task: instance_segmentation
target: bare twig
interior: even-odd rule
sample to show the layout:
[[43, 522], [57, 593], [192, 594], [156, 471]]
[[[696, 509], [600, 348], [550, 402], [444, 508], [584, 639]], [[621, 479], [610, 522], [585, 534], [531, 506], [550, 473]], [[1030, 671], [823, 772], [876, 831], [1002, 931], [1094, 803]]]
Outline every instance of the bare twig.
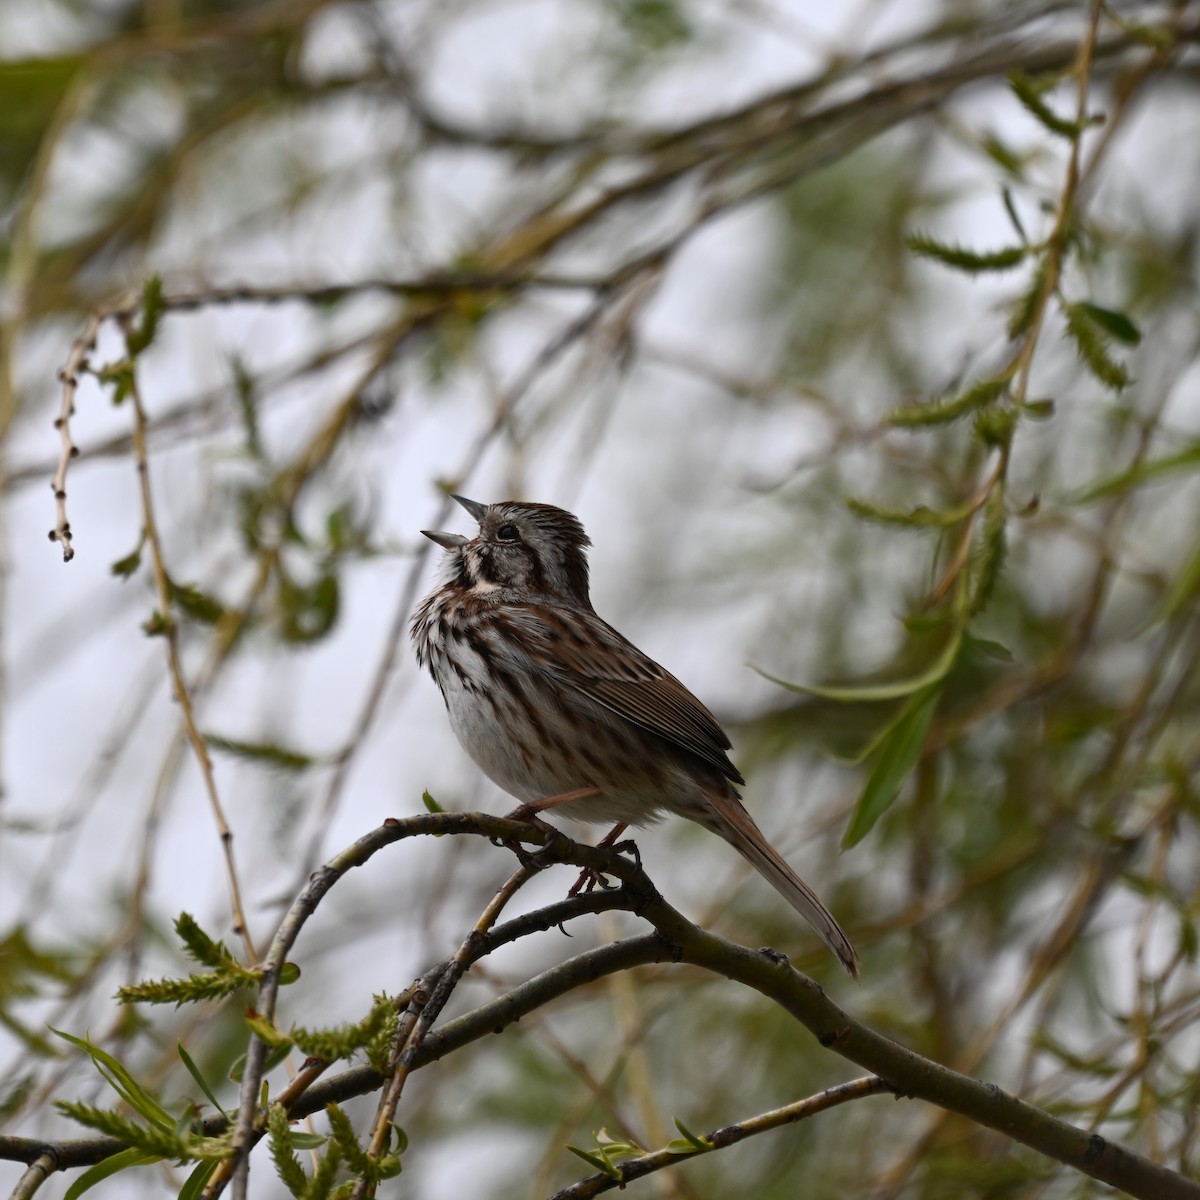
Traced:
[[69, 462], [80, 454], [71, 434], [70, 421], [75, 412], [75, 399], [81, 374], [87, 369], [89, 357], [95, 346], [96, 337], [106, 314], [94, 310], [89, 316], [83, 330], [73, 343], [67, 360], [57, 374], [62, 386], [62, 400], [59, 414], [53, 422], [60, 435], [61, 449], [58, 465], [51, 484], [54, 493], [56, 508], [56, 523], [50, 534], [50, 540], [61, 544], [64, 562], [69, 562], [74, 556], [71, 528], [68, 520], [66, 483]]
[[235, 930], [241, 937], [248, 961], [252, 964], [258, 963], [258, 954], [246, 921], [234, 853], [232, 832], [227, 821], [217, 788], [211, 757], [197, 722], [179, 652], [177, 625], [172, 614], [171, 582], [166, 567], [156, 521], [145, 445], [146, 417], [136, 377], [135, 367], [131, 364], [129, 394], [134, 416], [134, 454], [138, 475], [146, 543], [150, 550], [161, 621], [161, 633], [165, 640], [174, 694], [180, 708], [183, 725], [199, 766], [224, 853]]

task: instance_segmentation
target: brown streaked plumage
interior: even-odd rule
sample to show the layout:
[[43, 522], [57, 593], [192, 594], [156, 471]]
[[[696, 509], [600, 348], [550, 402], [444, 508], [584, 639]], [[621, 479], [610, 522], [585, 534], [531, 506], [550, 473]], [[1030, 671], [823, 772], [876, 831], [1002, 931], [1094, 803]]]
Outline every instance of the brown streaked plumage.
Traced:
[[491, 780], [529, 806], [587, 788], [595, 792], [560, 805], [564, 813], [579, 820], [639, 825], [655, 822], [668, 810], [714, 831], [743, 855], [817, 931], [847, 970], [857, 979], [857, 954], [832, 915], [763, 836], [733, 786], [744, 782], [728, 756], [730, 741], [708, 709], [671, 674], [644, 654], [596, 614], [588, 596], [587, 535], [574, 515], [550, 505], [509, 501], [488, 505], [455, 497], [479, 524], [477, 537], [427, 531], [426, 535], [446, 549], [440, 584], [417, 608], [411, 631], [419, 663], [428, 667], [445, 700], [451, 724], [462, 746]]

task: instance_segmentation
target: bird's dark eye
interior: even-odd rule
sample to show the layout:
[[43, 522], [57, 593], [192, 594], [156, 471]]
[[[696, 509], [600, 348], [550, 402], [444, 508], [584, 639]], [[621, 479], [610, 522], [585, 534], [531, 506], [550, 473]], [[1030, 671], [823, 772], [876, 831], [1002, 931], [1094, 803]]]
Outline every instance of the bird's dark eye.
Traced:
[[517, 540], [519, 536], [519, 532], [516, 526], [512, 524], [506, 524], [499, 529], [497, 533], [498, 540], [505, 541], [513, 541]]

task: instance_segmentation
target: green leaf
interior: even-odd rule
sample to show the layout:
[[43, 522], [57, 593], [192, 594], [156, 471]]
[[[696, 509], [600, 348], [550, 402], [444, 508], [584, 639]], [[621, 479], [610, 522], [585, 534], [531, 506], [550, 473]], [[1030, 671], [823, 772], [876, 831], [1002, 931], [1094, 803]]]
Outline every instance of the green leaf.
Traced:
[[910, 698], [905, 707], [904, 714], [878, 749], [878, 756], [842, 840], [842, 847], [848, 849], [861, 841], [896, 798], [905, 780], [917, 762], [941, 695], [941, 686], [932, 686]]
[[330, 568], [309, 585], [300, 585], [285, 577], [280, 580], [279, 596], [281, 636], [287, 641], [303, 644], [315, 642], [326, 636], [335, 625], [340, 609], [340, 587], [337, 575]]
[[1164, 595], [1154, 622], [1154, 626], [1172, 618], [1194, 602], [1200, 590], [1200, 542], [1194, 548], [1186, 564], [1174, 579]]
[[1200, 463], [1200, 441], [1182, 451], [1157, 459], [1140, 462], [1069, 497], [1066, 502], [1073, 505], [1082, 505], [1118, 495], [1143, 484], [1157, 481], [1182, 470], [1190, 470]]
[[930, 258], [947, 266], [970, 273], [1013, 269], [1020, 265], [1032, 252], [1030, 247], [1021, 245], [989, 251], [973, 251], [959, 246], [941, 242], [926, 234], [914, 234], [905, 239], [909, 249], [919, 256]]
[[[75, 1180], [64, 1194], [63, 1200], [76, 1200], [96, 1185], [122, 1171], [135, 1167], [162, 1161], [162, 1156], [148, 1154], [136, 1148], [130, 1148], [112, 1155], [91, 1167]], [[216, 1163], [208, 1164], [210, 1171]]]
[[[1028, 236], [1019, 215], [1010, 189], [1006, 186], [1001, 189], [1003, 203], [1007, 214], [1016, 232], [1023, 242], [1028, 242]], [[1020, 161], [1014, 158], [1014, 165], [1007, 168], [1014, 174], [1020, 174], [1021, 165]], [[1003, 166], [1003, 161], [998, 159]]]
[[702, 1135], [698, 1135], [692, 1132], [678, 1117], [674, 1117], [673, 1122], [691, 1152], [701, 1152], [713, 1149], [713, 1142]]
[[820, 686], [796, 684], [777, 677], [751, 664], [751, 668], [764, 677], [789, 691], [818, 697], [840, 703], [859, 703], [892, 700], [912, 695], [944, 679], [953, 666], [962, 642], [963, 632], [961, 628], [955, 628], [947, 644], [937, 658], [925, 671], [908, 679], [886, 683], [851, 686]]
[[215, 734], [206, 734], [204, 738], [206, 744], [214, 749], [228, 753], [239, 758], [258, 762], [281, 770], [297, 772], [310, 768], [316, 761], [315, 756], [273, 742], [244, 740], [225, 737]]
[[442, 813], [447, 811], [432, 795], [428, 790], [424, 790], [422, 796], [422, 803], [429, 813]]
[[219, 1164], [218, 1160], [211, 1160], [199, 1164], [191, 1173], [178, 1194], [177, 1200], [200, 1200], [212, 1174], [217, 1168]]
[[1082, 310], [1097, 324], [1113, 337], [1127, 345], [1138, 345], [1143, 335], [1134, 323], [1126, 314], [1085, 301], [1079, 302], [1078, 307]]
[[54, 1034], [87, 1053], [104, 1079], [125, 1102], [148, 1121], [161, 1129], [173, 1132], [175, 1120], [151, 1094], [138, 1083], [120, 1061], [107, 1052], [89, 1041], [50, 1027]]
[[219, 1102], [200, 1071], [181, 1041], [177, 1041], [177, 1051], [181, 1061], [205, 1096], [217, 1111], [229, 1116]]
[[169, 592], [172, 602], [186, 615], [200, 624], [215, 625], [226, 615], [226, 609], [216, 598], [206, 593], [194, 584], [179, 585], [169, 580]]
[[141, 563], [142, 552], [145, 542], [145, 536], [144, 531], [135, 549], [129, 554], [111, 564], [109, 572], [122, 579], [128, 579], [136, 572]]
[[587, 1151], [572, 1145], [567, 1145], [567, 1149], [587, 1163], [610, 1178], [619, 1181], [623, 1178], [619, 1168], [602, 1155]]
[[97, 378], [102, 384], [113, 384], [113, 395], [112, 402], [114, 406], [120, 406], [130, 394], [134, 384], [134, 374], [132, 362], [126, 359], [105, 366], [95, 374]]

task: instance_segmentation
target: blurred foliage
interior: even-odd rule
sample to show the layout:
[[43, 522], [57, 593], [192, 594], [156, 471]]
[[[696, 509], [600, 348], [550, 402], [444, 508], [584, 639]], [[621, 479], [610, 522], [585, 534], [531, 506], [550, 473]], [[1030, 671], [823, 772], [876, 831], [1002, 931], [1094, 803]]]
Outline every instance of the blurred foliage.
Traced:
[[[188, 944], [221, 978], [148, 985], [181, 1011], [134, 1019], [113, 1009], [112, 993], [176, 962], [155, 931], [186, 904], [180, 844], [217, 879], [220, 839], [188, 776], [165, 691], [161, 634], [174, 630], [232, 817], [240, 881], [259, 943], [342, 831], [368, 826], [350, 791], [417, 808], [426, 785], [450, 808], [463, 807], [411, 707], [390, 712], [407, 608], [428, 579], [413, 498], [487, 485], [565, 503], [594, 477], [630, 541], [617, 596], [668, 626], [697, 616], [697, 647], [730, 642], [775, 683], [742, 673], [703, 693], [729, 728], [763, 823], [824, 895], [864, 954], [864, 985], [842, 1001], [884, 1034], [1195, 1175], [1200, 711], [1200, 422], [1195, 154], [1186, 120], [1196, 98], [1194, 6], [1127, 5], [1101, 14], [1093, 39], [1082, 5], [960, 6], [866, 5], [849, 29], [800, 6], [658, 0], [477, 6], [159, 1], [43, 4], [21, 24], [0, 13], [0, 366], [13, 610], [46, 613], [52, 634], [28, 639], [44, 687], [106, 695], [40, 753], [81, 765], [78, 796], [6, 794], [0, 1021], [6, 1033], [4, 1129], [40, 1132], [53, 1097], [95, 1129], [127, 1131], [142, 1158], [214, 1152], [160, 1096], [230, 1097], [246, 1042], [245, 999], [208, 1000], [254, 979], [250, 940]], [[664, 1146], [685, 1127], [708, 1131], [845, 1080], [849, 1069], [756, 995], [665, 965], [587, 989], [420, 1073], [400, 1109], [412, 1163], [438, 1160], [458, 1188], [486, 1146], [489, 1196], [547, 1195], [587, 1170], [565, 1147]], [[954, 1117], [876, 1096], [660, 1175], [672, 1196], [1075, 1197], [1108, 1193]], [[281, 1027], [329, 1056], [379, 1047], [384, 1001], [462, 939], [504, 867], [461, 859], [443, 838], [423, 870], [405, 867], [306, 932]], [[749, 945], [807, 946], [791, 913], [741, 877], [698, 830], [678, 829], [674, 852], [703, 918]], [[31, 587], [50, 548], [26, 501], [54, 477], [65, 365], [80, 375], [65, 496], [79, 553], [114, 542], [78, 620], [55, 608], [79, 574]], [[273, 1111], [270, 1155], [293, 1194], [319, 1194], [361, 1161], [364, 1123], [351, 1105], [305, 1135]], [[566, 953], [559, 936], [467, 976], [454, 1003], [490, 997]], [[141, 468], [152, 482], [170, 614], [153, 610], [151, 525], [126, 486]], [[97, 1107], [87, 1061], [125, 1086], [121, 1109]], [[135, 362], [148, 416], [143, 461], [128, 411]], [[845, 988], [825, 954], [793, 957], [829, 990]], [[47, 1021], [82, 1034], [70, 1065], [44, 1032]], [[142, 650], [159, 690], [125, 701]], [[34, 688], [5, 696], [21, 731]], [[270, 833], [254, 828], [260, 799], [276, 805]], [[112, 679], [89, 650], [113, 640]], [[168, 1194], [160, 1176], [142, 1172], [144, 1194]], [[84, 861], [92, 905], [72, 891]], [[577, 938], [617, 936], [576, 922]], [[399, 1133], [382, 1170], [399, 1170]]]

